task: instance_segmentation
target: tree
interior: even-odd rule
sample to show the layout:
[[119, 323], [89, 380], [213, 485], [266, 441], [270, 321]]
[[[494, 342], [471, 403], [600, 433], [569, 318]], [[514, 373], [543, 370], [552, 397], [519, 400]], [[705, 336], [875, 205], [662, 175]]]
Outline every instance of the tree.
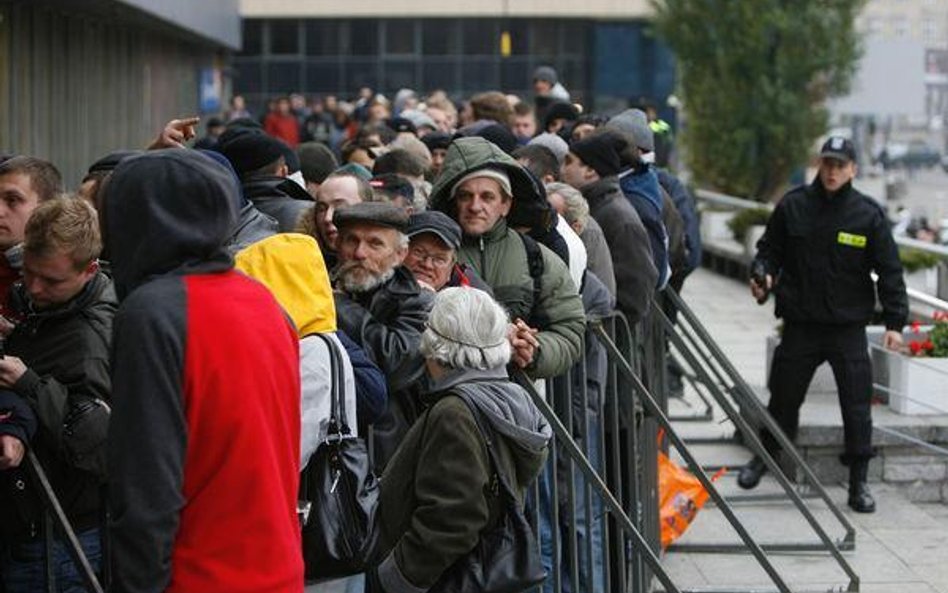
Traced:
[[813, 142], [826, 130], [828, 123], [827, 98], [848, 93], [862, 51], [853, 23], [865, 0], [653, 0], [657, 13], [656, 27], [676, 54], [688, 124], [682, 135], [687, 159], [696, 181], [724, 192], [765, 201], [777, 196], [785, 187], [792, 171], [805, 163]]

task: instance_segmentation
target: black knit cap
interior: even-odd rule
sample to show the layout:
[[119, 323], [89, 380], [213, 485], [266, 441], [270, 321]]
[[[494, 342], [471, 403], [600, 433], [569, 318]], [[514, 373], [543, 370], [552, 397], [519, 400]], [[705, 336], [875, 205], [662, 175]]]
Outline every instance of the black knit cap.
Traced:
[[519, 145], [516, 137], [507, 127], [500, 124], [491, 124], [478, 130], [475, 135], [485, 138], [497, 146], [507, 154], [511, 154]]
[[570, 103], [561, 101], [557, 101], [550, 105], [544, 118], [543, 125], [544, 130], [548, 129], [550, 124], [557, 119], [563, 119], [569, 121], [573, 121], [577, 119], [579, 114], [576, 108]]
[[87, 174], [97, 173], [100, 172], [104, 173], [113, 171], [120, 162], [126, 158], [137, 155], [144, 151], [138, 150], [123, 150], [110, 153], [94, 162], [88, 169]]
[[570, 145], [570, 150], [601, 177], [617, 175], [622, 168], [620, 155], [627, 145], [627, 141], [620, 134], [610, 131], [603, 131], [591, 135]]
[[286, 145], [281, 141], [266, 134], [250, 132], [241, 134], [224, 143], [218, 145], [218, 151], [225, 155], [231, 163], [238, 174], [242, 176], [250, 172], [260, 169], [276, 161], [287, 154]]
[[442, 149], [447, 149], [453, 139], [452, 135], [445, 132], [431, 132], [422, 137], [421, 141], [426, 145], [429, 150]]

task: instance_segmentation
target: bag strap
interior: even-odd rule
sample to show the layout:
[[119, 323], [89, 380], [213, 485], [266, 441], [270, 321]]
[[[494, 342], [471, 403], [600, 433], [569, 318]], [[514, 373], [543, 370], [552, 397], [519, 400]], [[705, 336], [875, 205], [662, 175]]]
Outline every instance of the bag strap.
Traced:
[[485, 442], [490, 462], [494, 473], [497, 477], [504, 491], [515, 500], [518, 498], [514, 490], [504, 474], [498, 458], [491, 435], [495, 432], [484, 427], [482, 414], [470, 400], [470, 395], [460, 385], [452, 388], [452, 392], [467, 405], [473, 417], [478, 430]]
[[325, 334], [316, 333], [310, 334], [320, 338], [326, 345], [330, 359], [330, 374], [332, 394], [330, 398], [330, 421], [328, 433], [344, 436], [351, 433], [346, 414], [344, 398], [344, 368], [341, 356], [334, 341], [330, 336]]

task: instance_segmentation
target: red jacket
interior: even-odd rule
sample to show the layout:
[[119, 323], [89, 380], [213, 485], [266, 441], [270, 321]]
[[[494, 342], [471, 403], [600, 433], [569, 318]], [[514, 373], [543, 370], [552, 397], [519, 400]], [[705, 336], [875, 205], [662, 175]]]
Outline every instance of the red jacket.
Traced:
[[286, 115], [271, 112], [266, 117], [264, 121], [264, 130], [269, 134], [283, 141], [292, 148], [297, 148], [300, 142], [300, 128], [299, 123], [296, 117], [290, 114]]

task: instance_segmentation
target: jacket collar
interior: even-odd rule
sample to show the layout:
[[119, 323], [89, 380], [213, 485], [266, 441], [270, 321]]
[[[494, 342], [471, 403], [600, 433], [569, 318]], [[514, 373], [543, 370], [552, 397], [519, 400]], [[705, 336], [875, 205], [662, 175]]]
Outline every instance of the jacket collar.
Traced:
[[620, 191], [618, 176], [608, 176], [586, 185], [581, 188], [581, 192], [588, 201], [595, 201], [602, 200]]
[[[17, 283], [13, 290], [12, 304], [15, 310], [27, 317], [35, 319], [45, 319], [71, 315], [83, 310], [109, 296], [104, 294], [109, 285], [109, 280], [105, 275], [99, 272], [85, 284], [78, 294], [65, 303], [41, 310], [34, 310], [31, 300], [22, 283]], [[113, 295], [110, 300], [116, 300]]]
[[496, 242], [506, 237], [508, 233], [508, 226], [506, 218], [502, 217], [492, 228], [483, 234], [477, 237], [468, 235], [464, 235], [462, 239], [462, 244], [477, 246], [482, 242], [485, 244]]
[[313, 201], [309, 193], [293, 180], [288, 178], [273, 176], [259, 176], [245, 179], [242, 185], [245, 194], [248, 199], [255, 199], [259, 200], [268, 199], [289, 198], [304, 201]]
[[809, 187], [810, 193], [820, 199], [824, 200], [841, 201], [850, 195], [853, 190], [852, 181], [847, 182], [838, 190], [832, 194], [827, 191], [818, 174]]

